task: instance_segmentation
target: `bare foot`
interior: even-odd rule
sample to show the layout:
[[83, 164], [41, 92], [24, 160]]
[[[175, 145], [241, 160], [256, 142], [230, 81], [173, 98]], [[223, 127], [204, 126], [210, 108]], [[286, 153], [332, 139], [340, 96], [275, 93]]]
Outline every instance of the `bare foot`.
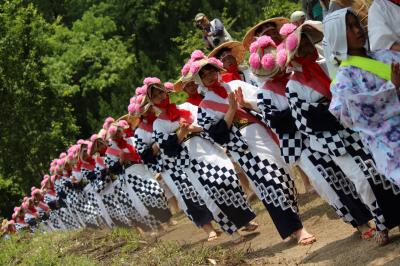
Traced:
[[294, 235], [296, 238], [299, 245], [309, 245], [315, 242], [316, 240], [315, 236], [309, 233], [303, 228], [295, 232]]

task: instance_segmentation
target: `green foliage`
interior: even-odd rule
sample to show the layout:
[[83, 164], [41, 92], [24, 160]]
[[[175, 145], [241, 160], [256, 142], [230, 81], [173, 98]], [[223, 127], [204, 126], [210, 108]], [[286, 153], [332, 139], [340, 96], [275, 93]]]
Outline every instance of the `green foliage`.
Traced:
[[93, 133], [98, 131], [104, 119], [108, 116], [118, 117], [124, 114], [135, 87], [140, 86], [144, 76], [159, 76], [163, 81], [174, 80], [178, 77], [180, 68], [193, 50], [204, 49], [200, 31], [194, 27], [193, 19], [196, 13], [203, 12], [211, 18], [217, 17], [221, 19], [233, 37], [240, 40], [251, 26], [269, 17], [287, 15], [299, 7], [298, 1], [262, 0], [222, 0], [218, 1], [198, 0], [181, 1], [143, 0], [64, 0], [57, 1], [43, 0], [7, 0], [0, 3], [0, 100], [2, 104], [0, 111], [0, 216], [8, 216], [24, 192], [28, 193], [32, 185], [38, 184], [41, 177], [47, 171], [49, 162], [78, 138], [87, 138]]

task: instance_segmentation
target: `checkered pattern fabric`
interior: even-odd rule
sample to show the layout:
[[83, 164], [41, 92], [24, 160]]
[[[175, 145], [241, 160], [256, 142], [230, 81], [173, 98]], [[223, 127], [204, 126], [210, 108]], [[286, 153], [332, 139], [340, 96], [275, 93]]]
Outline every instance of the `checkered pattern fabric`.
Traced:
[[308, 103], [303, 100], [299, 99], [297, 92], [290, 92], [288, 87], [287, 89], [286, 95], [289, 100], [289, 104], [292, 112], [292, 115], [295, 120], [296, 127], [304, 134], [316, 139], [324, 148], [328, 150], [329, 154], [333, 156], [339, 156], [343, 155], [347, 153], [345, 146], [341, 138], [337, 132], [331, 132], [327, 131], [321, 132], [314, 132], [308, 125], [307, 119], [310, 106], [316, 107], [328, 103]]
[[247, 175], [255, 185], [259, 193], [257, 194], [261, 195], [261, 199], [265, 205], [272, 205], [277, 208], [281, 208], [283, 211], [290, 209], [296, 213], [298, 212], [297, 201], [297, 193], [294, 182], [284, 168], [280, 167], [276, 164], [265, 159], [263, 160], [258, 156], [251, 153], [249, 150], [245, 152], [239, 153], [240, 159], [237, 161]]
[[[299, 131], [294, 134], [277, 134], [279, 139], [280, 148], [282, 157], [287, 164], [292, 164], [296, 162], [300, 158], [303, 148], [303, 141], [304, 137]], [[262, 113], [262, 121], [270, 127], [275, 131], [275, 129], [270, 125], [268, 117], [273, 116], [275, 112], [279, 111], [277, 107], [272, 103], [271, 99], [265, 97], [266, 95], [262, 93], [258, 93], [257, 98], [257, 105]]]
[[113, 189], [110, 193], [106, 193], [102, 194], [102, 197], [103, 203], [106, 209], [110, 216], [113, 220], [115, 222], [126, 225], [130, 225], [131, 223], [130, 222], [127, 218], [127, 213], [118, 203]]
[[[234, 151], [241, 152], [246, 151], [248, 147], [247, 143], [244, 139], [240, 132], [240, 131], [237, 127], [233, 125], [231, 130], [229, 134], [230, 134], [230, 141], [222, 146], [230, 151]], [[206, 109], [198, 108], [197, 121], [198, 125], [202, 127], [204, 130], [201, 136], [206, 139], [212, 140], [212, 139], [207, 132], [213, 124], [215, 124], [219, 121], [217, 121], [212, 117], [208, 114]]]
[[[147, 143], [137, 134], [136, 133], [134, 137], [135, 139], [135, 146], [138, 153], [141, 154], [150, 147], [152, 143]], [[162, 160], [160, 155], [159, 154], [156, 158], [157, 163], [155, 164], [146, 164], [149, 169], [153, 174], [160, 173], [162, 172]]]
[[218, 205], [222, 205], [231, 206], [235, 208], [239, 208], [243, 210], [249, 210], [250, 208], [245, 198], [244, 192], [240, 186], [238, 179], [233, 169], [229, 169], [215, 165], [210, 164], [206, 164], [205, 162], [192, 159], [191, 169], [194, 173], [198, 173], [200, 177], [200, 182], [204, 185], [205, 189], [208, 194]]

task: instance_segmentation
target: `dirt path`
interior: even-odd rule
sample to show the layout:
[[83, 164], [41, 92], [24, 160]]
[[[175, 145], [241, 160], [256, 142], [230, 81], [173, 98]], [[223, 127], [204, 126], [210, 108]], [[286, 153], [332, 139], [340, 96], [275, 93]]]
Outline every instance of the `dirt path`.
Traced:
[[360, 265], [400, 265], [400, 234], [397, 228], [390, 231], [391, 243], [384, 247], [379, 247], [372, 241], [361, 240], [359, 236], [351, 226], [339, 220], [333, 210], [320, 198], [315, 194], [306, 195], [302, 193], [299, 197], [300, 210], [305, 227], [317, 237], [317, 242], [310, 246], [302, 247], [292, 240], [282, 241], [279, 236], [269, 216], [259, 201], [255, 202], [253, 206], [257, 214], [256, 221], [261, 225], [257, 233], [247, 234], [247, 241], [237, 246], [232, 246], [227, 235], [223, 236], [215, 242], [207, 243], [205, 234], [193, 226], [187, 218], [180, 218], [177, 226], [161, 237], [161, 241], [176, 241], [190, 248], [197, 245], [215, 246], [220, 245], [225, 248], [231, 248], [233, 252], [240, 250], [245, 252], [245, 260], [248, 265]]

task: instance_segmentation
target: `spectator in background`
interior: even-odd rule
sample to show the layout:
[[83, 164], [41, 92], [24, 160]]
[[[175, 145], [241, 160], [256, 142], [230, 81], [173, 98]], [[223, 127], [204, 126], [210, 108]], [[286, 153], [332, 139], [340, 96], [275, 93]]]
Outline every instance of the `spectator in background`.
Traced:
[[303, 11], [306, 15], [306, 19], [309, 20], [315, 20], [322, 21], [323, 19], [323, 11], [320, 3], [319, 0], [302, 0], [302, 7]]
[[370, 19], [368, 23], [370, 46], [371, 50], [374, 51], [380, 49], [390, 49], [396, 51], [400, 51], [400, 0], [375, 0], [371, 6], [369, 10], [369, 14]]
[[301, 25], [305, 22], [306, 18], [306, 14], [302, 11], [296, 11], [291, 14], [290, 19], [291, 23], [296, 24], [294, 25], [299, 26]]
[[225, 42], [233, 40], [232, 38], [225, 28], [222, 22], [217, 18], [210, 21], [204, 13], [198, 13], [195, 18], [196, 27], [202, 30], [203, 35], [203, 39], [205, 43], [206, 48], [210, 50]]

